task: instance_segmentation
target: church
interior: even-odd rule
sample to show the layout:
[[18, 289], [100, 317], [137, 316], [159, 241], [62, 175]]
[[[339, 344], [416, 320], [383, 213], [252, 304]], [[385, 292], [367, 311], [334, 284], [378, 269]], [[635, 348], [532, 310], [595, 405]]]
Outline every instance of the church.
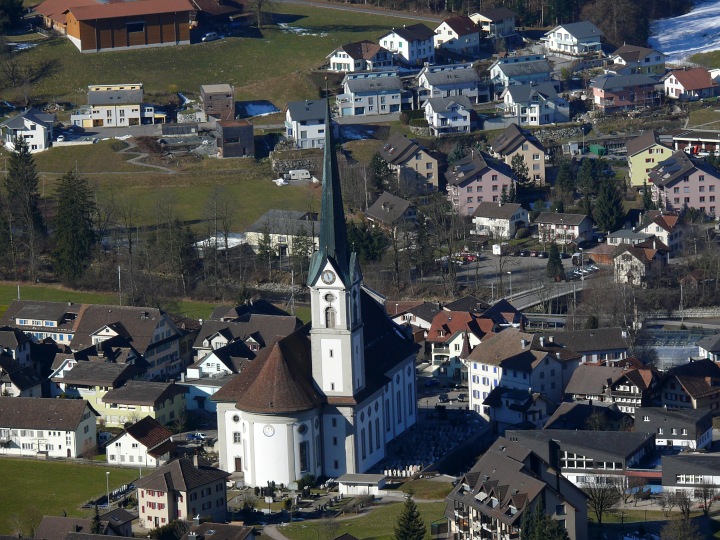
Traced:
[[216, 393], [220, 468], [231, 473], [242, 473], [246, 486], [262, 486], [272, 481], [289, 485], [307, 475], [337, 477], [347, 473], [364, 473], [386, 457], [386, 445], [417, 422], [415, 358], [419, 347], [388, 317], [376, 294], [364, 288], [357, 256], [349, 247], [329, 107], [326, 112], [319, 249], [312, 256], [307, 284], [311, 295], [311, 322], [264, 350], [241, 372]]

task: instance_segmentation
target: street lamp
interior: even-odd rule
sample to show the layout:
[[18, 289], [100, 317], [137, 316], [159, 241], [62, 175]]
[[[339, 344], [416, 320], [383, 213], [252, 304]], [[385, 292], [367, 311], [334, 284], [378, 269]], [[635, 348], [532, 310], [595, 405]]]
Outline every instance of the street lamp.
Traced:
[[512, 273], [513, 272], [509, 271], [507, 273], [510, 277], [509, 276], [510, 291], [510, 295], [511, 297], [513, 293], [512, 290]]
[[108, 471], [106, 471], [106, 486], [107, 502], [107, 506], [108, 510], [110, 506], [109, 485], [109, 476], [110, 472]]

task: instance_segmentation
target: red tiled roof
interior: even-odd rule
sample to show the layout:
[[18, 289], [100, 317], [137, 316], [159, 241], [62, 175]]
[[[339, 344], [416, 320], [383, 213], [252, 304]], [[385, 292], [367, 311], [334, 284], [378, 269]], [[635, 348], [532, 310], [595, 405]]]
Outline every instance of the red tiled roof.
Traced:
[[169, 439], [173, 433], [150, 416], [146, 417], [125, 429], [125, 432], [142, 444], [149, 450], [154, 448]]
[[684, 70], [673, 70], [665, 77], [674, 76], [683, 87], [686, 90], [698, 90], [712, 87], [717, 85], [711, 77], [707, 69], [701, 67]]
[[437, 342], [442, 343], [446, 341], [458, 331], [469, 330], [470, 324], [477, 318], [468, 312], [454, 311], [440, 311], [433, 319], [431, 327], [428, 333], [427, 342]]

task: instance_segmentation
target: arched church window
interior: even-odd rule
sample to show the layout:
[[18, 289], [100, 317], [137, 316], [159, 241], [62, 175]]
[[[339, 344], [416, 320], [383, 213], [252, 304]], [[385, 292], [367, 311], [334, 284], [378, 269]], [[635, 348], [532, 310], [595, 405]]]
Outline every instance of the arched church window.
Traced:
[[325, 324], [326, 328], [335, 328], [336, 324], [336, 312], [334, 308], [328, 307], [325, 311]]

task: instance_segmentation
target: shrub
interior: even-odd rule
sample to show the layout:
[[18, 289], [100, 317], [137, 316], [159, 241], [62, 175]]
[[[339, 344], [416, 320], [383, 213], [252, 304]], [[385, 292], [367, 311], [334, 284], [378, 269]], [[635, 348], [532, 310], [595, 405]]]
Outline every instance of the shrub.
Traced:
[[408, 113], [404, 112], [400, 114], [399, 120], [402, 125], [408, 125], [410, 121], [410, 117]]
[[410, 121], [410, 126], [414, 127], [427, 128], [428, 126], [428, 122], [424, 119], [414, 119]]
[[526, 227], [522, 227], [517, 229], [515, 236], [516, 239], [524, 239], [530, 236], [530, 229]]

